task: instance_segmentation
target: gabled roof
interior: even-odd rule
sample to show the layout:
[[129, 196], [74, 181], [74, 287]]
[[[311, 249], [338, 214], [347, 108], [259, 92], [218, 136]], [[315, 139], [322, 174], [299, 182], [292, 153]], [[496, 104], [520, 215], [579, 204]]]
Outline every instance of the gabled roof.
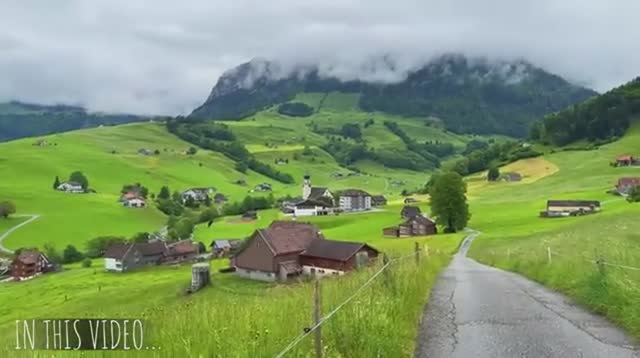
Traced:
[[46, 261], [46, 256], [43, 255], [43, 254], [36, 250], [23, 250], [16, 258], [16, 260], [24, 264], [28, 265], [37, 263], [41, 256], [43, 256]]
[[365, 196], [369, 196], [371, 195], [362, 190], [358, 189], [348, 189], [343, 191], [339, 194], [342, 196], [353, 197]]
[[323, 207], [327, 207], [327, 204], [321, 201], [312, 199], [311, 200], [311, 196], [309, 199], [296, 203], [295, 206], [297, 208], [308, 208]]
[[408, 218], [404, 224], [410, 224], [414, 222], [418, 222], [419, 224], [428, 225], [426, 226], [435, 225], [435, 221], [422, 215], [417, 215], [412, 217]]
[[325, 192], [329, 191], [328, 190], [328, 188], [324, 187], [312, 187], [308, 198], [311, 199], [316, 199], [320, 197], [324, 196]]
[[401, 212], [401, 215], [405, 217], [413, 217], [417, 216], [421, 214], [421, 210], [419, 207], [406, 205], [407, 206], [404, 206]]
[[618, 186], [640, 186], [640, 177], [623, 177], [625, 178], [620, 178], [618, 181]]
[[164, 242], [157, 240], [159, 241], [155, 241], [144, 243], [139, 243], [135, 244], [135, 248], [138, 249], [140, 253], [144, 256], [153, 256], [165, 253], [166, 249], [166, 246]]
[[309, 246], [301, 255], [301, 256], [321, 258], [344, 262], [349, 260], [353, 256], [362, 249], [366, 247], [377, 252], [377, 250], [364, 243], [327, 240], [316, 240], [311, 242]]
[[311, 242], [324, 238], [316, 226], [308, 223], [303, 223], [291, 221], [274, 221], [268, 228], [257, 230], [257, 234], [265, 240], [272, 252], [276, 255], [299, 252], [305, 250]]
[[198, 254], [198, 245], [190, 240], [183, 240], [176, 243], [172, 244], [168, 246], [168, 255], [177, 255]]
[[128, 251], [132, 248], [133, 244], [127, 243], [115, 243], [108, 247], [108, 248], [105, 253], [104, 257], [107, 258], [111, 258], [119, 260], [122, 260]]
[[631, 155], [621, 155], [616, 158], [617, 161], [631, 161], [635, 158]]
[[600, 203], [599, 201], [587, 200], [548, 200], [547, 205], [548, 206], [570, 207], [579, 206], [585, 206], [583, 207], [591, 206], [600, 207]]

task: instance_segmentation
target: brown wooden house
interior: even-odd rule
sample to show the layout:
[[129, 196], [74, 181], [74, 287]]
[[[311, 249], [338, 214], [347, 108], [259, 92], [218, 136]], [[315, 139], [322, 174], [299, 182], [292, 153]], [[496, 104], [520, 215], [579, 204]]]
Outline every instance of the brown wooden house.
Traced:
[[53, 271], [54, 266], [45, 255], [37, 250], [23, 250], [13, 261], [11, 267], [11, 276], [18, 280], [25, 279], [46, 272]]
[[635, 164], [636, 160], [632, 155], [621, 155], [616, 158], [616, 166], [620, 167], [621, 166], [630, 166]]
[[356, 268], [360, 265], [364, 265], [371, 259], [376, 258], [379, 254], [378, 250], [364, 243], [347, 242], [327, 240], [317, 240], [312, 242], [309, 246], [300, 256], [300, 264], [303, 268], [304, 273], [312, 275], [338, 275]]
[[409, 219], [422, 214], [420, 208], [416, 206], [413, 206], [405, 205], [401, 211], [401, 217], [404, 219]]
[[394, 227], [383, 228], [383, 235], [390, 237], [401, 237], [422, 236], [433, 235], [437, 234], [437, 227], [434, 221], [421, 215], [417, 215], [407, 219], [404, 223]]

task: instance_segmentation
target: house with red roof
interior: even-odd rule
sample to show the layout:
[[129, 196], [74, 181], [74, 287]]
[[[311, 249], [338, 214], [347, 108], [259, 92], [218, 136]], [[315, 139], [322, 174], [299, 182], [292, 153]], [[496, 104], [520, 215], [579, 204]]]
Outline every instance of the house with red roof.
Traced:
[[616, 186], [616, 191], [620, 194], [624, 196], [629, 195], [634, 188], [640, 187], [640, 177], [622, 177], [624, 178], [619, 178], [617, 183]]
[[638, 161], [638, 159], [631, 155], [621, 155], [616, 158], [616, 166], [620, 167], [623, 166], [629, 166], [636, 165]]

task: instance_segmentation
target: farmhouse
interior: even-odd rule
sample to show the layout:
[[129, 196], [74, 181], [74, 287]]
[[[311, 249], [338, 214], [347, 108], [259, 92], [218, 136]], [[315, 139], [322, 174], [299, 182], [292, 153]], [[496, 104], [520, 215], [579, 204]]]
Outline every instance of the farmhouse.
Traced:
[[408, 197], [404, 199], [404, 204], [406, 204], [415, 203], [419, 201], [412, 197]]
[[638, 187], [640, 187], [640, 177], [625, 177], [619, 179], [617, 184], [616, 187], [616, 191], [621, 195], [625, 196], [630, 194], [632, 190]]
[[422, 236], [433, 235], [437, 234], [437, 227], [434, 221], [420, 214], [414, 216], [408, 217], [405, 222], [395, 227], [384, 228], [383, 231], [384, 236], [395, 237], [401, 237]]
[[11, 276], [17, 280], [23, 280], [48, 272], [53, 271], [55, 267], [45, 255], [37, 250], [23, 250], [20, 254], [16, 256], [11, 265]]
[[165, 243], [161, 241], [155, 241], [146, 243], [119, 243], [111, 245], [107, 250], [105, 254], [105, 269], [108, 271], [122, 272], [148, 265], [157, 265], [164, 259], [167, 249]]
[[182, 192], [181, 195], [182, 202], [184, 203], [190, 198], [196, 202], [204, 202], [211, 197], [208, 196], [214, 191], [212, 188], [191, 188]]
[[214, 196], [214, 203], [217, 204], [223, 204], [227, 202], [228, 200], [228, 199], [224, 194], [220, 193], [216, 193]]
[[62, 182], [56, 189], [59, 191], [61, 191], [69, 193], [84, 193], [85, 191], [81, 184], [80, 184], [76, 182]]
[[136, 197], [138, 196], [122, 200], [123, 206], [131, 208], [145, 208], [146, 206], [146, 201], [141, 197]]
[[620, 167], [623, 166], [628, 166], [635, 165], [637, 162], [637, 158], [633, 158], [635, 157], [631, 155], [621, 155], [616, 158], [616, 166]]
[[235, 250], [237, 250], [242, 242], [242, 240], [234, 239], [227, 240], [214, 240], [210, 245], [212, 252], [215, 257], [227, 257], [231, 255]]
[[508, 182], [518, 182], [522, 180], [522, 175], [518, 173], [514, 172], [507, 172], [509, 173], [505, 173], [501, 176], [503, 180], [504, 180]]
[[601, 209], [601, 205], [599, 201], [587, 200], [549, 200], [547, 203], [547, 211], [541, 212], [541, 216], [546, 217], [553, 217], [572, 216], [581, 215], [599, 212]]
[[327, 215], [333, 212], [333, 205], [330, 204], [330, 200], [325, 200], [329, 198], [323, 197], [318, 198], [320, 199], [308, 199], [301, 202], [295, 204], [294, 208], [293, 215], [297, 217], [300, 216], [314, 216]]
[[[311, 224], [292, 221], [274, 221], [268, 228], [256, 230], [250, 237], [247, 243], [231, 260], [238, 276], [265, 281], [285, 280], [290, 277], [297, 276], [305, 272], [311, 273], [311, 267], [315, 270], [323, 269], [327, 273], [348, 271], [355, 266], [353, 257], [359, 252], [365, 252], [373, 257], [377, 256], [377, 251], [363, 244], [356, 248], [353, 243], [340, 244], [332, 241], [328, 244], [318, 228]], [[365, 261], [364, 254], [360, 254], [361, 263]], [[324, 241], [315, 246], [318, 241]], [[308, 254], [303, 259], [302, 254]], [[307, 270], [302, 266], [308, 266]], [[319, 274], [323, 272], [314, 271]]]
[[314, 276], [341, 275], [358, 267], [366, 265], [370, 259], [376, 258], [380, 253], [375, 249], [365, 243], [345, 242], [341, 241], [323, 240], [314, 240], [300, 255], [300, 263], [304, 274]]
[[346, 211], [359, 211], [370, 210], [372, 206], [371, 196], [366, 192], [362, 190], [356, 189], [349, 189], [340, 193], [339, 200], [339, 206], [341, 210]]
[[200, 252], [198, 244], [190, 240], [182, 240], [172, 244], [168, 244], [166, 248], [165, 256], [162, 261], [166, 263], [176, 263], [186, 261], [194, 260]]
[[402, 208], [401, 213], [401, 217], [404, 219], [408, 219], [412, 218], [416, 216], [422, 215], [420, 207], [407, 205]]
[[387, 199], [382, 195], [373, 195], [371, 199], [371, 203], [373, 207], [383, 206], [387, 204]]
[[251, 191], [257, 191], [261, 192], [272, 191], [272, 185], [268, 183], [262, 183], [257, 185], [256, 185], [254, 189]]

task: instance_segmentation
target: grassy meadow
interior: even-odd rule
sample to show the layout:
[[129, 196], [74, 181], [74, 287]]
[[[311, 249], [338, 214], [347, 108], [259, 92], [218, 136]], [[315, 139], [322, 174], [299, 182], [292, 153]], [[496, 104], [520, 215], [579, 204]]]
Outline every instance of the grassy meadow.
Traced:
[[[602, 258], [609, 263], [640, 267], [640, 220], [640, 205], [628, 203], [622, 198], [606, 193], [622, 176], [640, 176], [640, 167], [615, 168], [608, 165], [617, 155], [640, 153], [640, 125], [636, 124], [623, 139], [590, 151], [559, 151], [534, 160], [536, 164], [529, 167], [529, 180], [526, 174], [522, 183], [478, 183], [476, 178], [469, 178], [472, 219], [469, 226], [483, 233], [472, 245], [470, 255], [481, 262], [521, 273], [533, 279], [563, 292], [592, 309], [605, 315], [640, 338], [640, 331], [640, 271], [604, 266], [604, 270], [592, 262]], [[537, 218], [539, 211], [544, 210], [547, 199], [576, 199], [601, 200], [602, 213], [588, 216], [553, 219]], [[552, 260], [548, 262], [547, 248], [551, 248]]]

